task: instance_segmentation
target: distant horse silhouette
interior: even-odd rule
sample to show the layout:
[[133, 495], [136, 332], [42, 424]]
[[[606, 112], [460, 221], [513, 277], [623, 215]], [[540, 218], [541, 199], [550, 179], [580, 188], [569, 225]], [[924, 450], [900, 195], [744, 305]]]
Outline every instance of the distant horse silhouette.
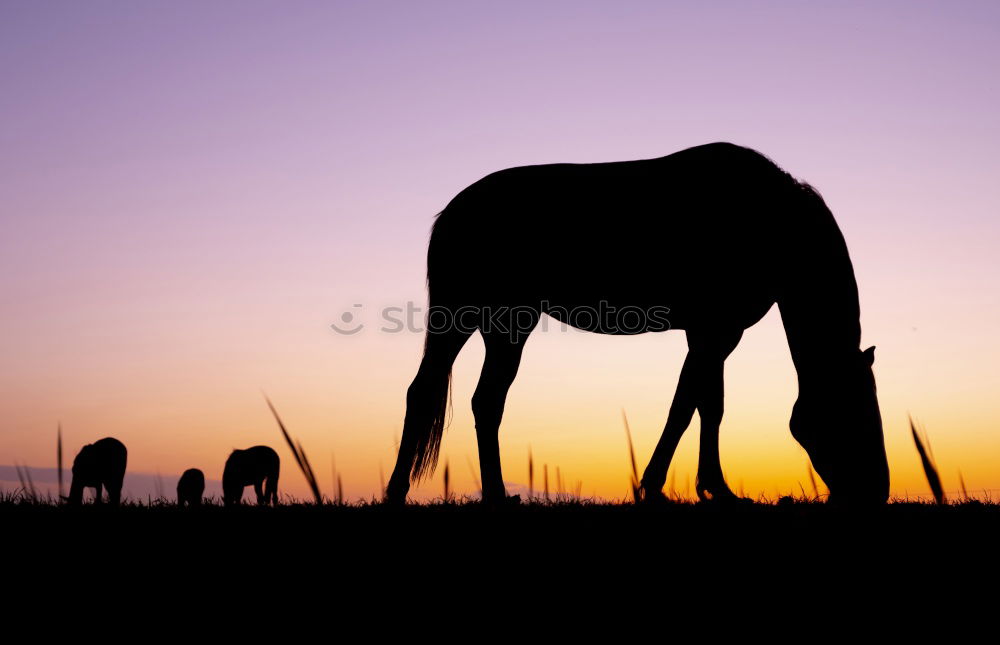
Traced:
[[702, 424], [696, 491], [701, 499], [737, 499], [724, 480], [718, 453], [718, 432], [723, 413], [723, 365], [746, 329], [756, 323], [777, 302], [798, 377], [799, 394], [790, 419], [791, 434], [804, 447], [830, 491], [830, 502], [883, 503], [888, 497], [888, 470], [873, 371], [874, 347], [861, 352], [858, 291], [846, 244], [833, 216], [820, 195], [754, 150], [727, 143], [712, 143], [654, 159], [594, 164], [556, 164], [510, 168], [489, 175], [461, 191], [435, 219], [428, 248], [427, 271], [429, 306], [423, 360], [407, 392], [404, 428], [396, 465], [386, 490], [386, 502], [402, 504], [412, 482], [434, 471], [444, 428], [453, 360], [474, 331], [481, 331], [487, 353], [472, 403], [480, 458], [484, 502], [505, 499], [497, 437], [506, 395], [516, 375], [526, 339], [543, 313], [581, 329], [612, 335], [685, 329], [689, 348], [662, 436], [640, 482], [644, 498], [660, 498], [671, 458], [697, 408]]
[[203, 472], [200, 469], [192, 468], [185, 471], [178, 481], [177, 488], [177, 502], [179, 506], [200, 506], [205, 488], [205, 480]]
[[107, 437], [82, 447], [74, 461], [72, 469], [72, 480], [68, 503], [72, 505], [82, 504], [83, 488], [91, 487], [95, 489], [95, 503], [101, 503], [102, 487], [107, 488], [109, 504], [119, 506], [127, 459], [127, 451], [125, 445], [115, 438]]
[[277, 504], [277, 491], [280, 463], [279, 455], [269, 446], [255, 446], [244, 450], [234, 450], [226, 461], [223, 476], [224, 505], [239, 505], [245, 486], [254, 485], [258, 505]]

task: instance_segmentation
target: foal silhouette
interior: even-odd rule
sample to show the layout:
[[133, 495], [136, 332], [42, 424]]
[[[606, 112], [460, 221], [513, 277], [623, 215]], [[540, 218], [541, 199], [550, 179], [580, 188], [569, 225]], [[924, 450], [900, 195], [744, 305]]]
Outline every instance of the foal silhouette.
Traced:
[[203, 472], [200, 469], [192, 468], [184, 471], [177, 484], [177, 500], [178, 506], [200, 506], [205, 488], [205, 480]]
[[101, 503], [102, 486], [107, 489], [109, 503], [114, 506], [119, 506], [124, 475], [126, 470], [127, 452], [125, 445], [115, 438], [107, 437], [82, 447], [74, 461], [72, 469], [72, 480], [68, 504], [77, 505], [82, 503], [83, 489], [89, 487], [95, 488], [95, 503]]
[[830, 501], [882, 504], [888, 497], [888, 470], [873, 371], [874, 347], [861, 352], [858, 291], [846, 244], [830, 210], [817, 192], [753, 150], [727, 143], [712, 143], [650, 160], [588, 164], [556, 164], [510, 168], [489, 175], [461, 191], [435, 219], [428, 250], [429, 311], [423, 358], [407, 393], [404, 427], [397, 461], [386, 492], [387, 503], [403, 503], [412, 482], [434, 472], [444, 427], [453, 360], [474, 331], [481, 331], [487, 353], [472, 403], [477, 433], [484, 502], [505, 499], [498, 445], [498, 431], [508, 390], [515, 377], [527, 338], [543, 313], [581, 329], [612, 335], [683, 329], [689, 348], [664, 430], [640, 483], [645, 498], [659, 497], [677, 444], [697, 408], [702, 425], [696, 490], [702, 499], [736, 499], [724, 479], [718, 455], [718, 432], [723, 413], [723, 364], [746, 330], [778, 304], [798, 379], [799, 394], [790, 418], [790, 429], [831, 491]]
[[226, 461], [223, 476], [224, 505], [239, 505], [245, 486], [253, 485], [259, 505], [277, 504], [277, 489], [280, 465], [280, 458], [271, 447], [261, 445], [242, 450], [234, 450]]

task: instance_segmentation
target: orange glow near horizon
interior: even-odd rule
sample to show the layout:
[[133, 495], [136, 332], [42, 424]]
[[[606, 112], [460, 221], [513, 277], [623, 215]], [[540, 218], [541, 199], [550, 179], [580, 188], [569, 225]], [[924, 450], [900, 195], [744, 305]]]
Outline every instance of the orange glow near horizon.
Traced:
[[[378, 496], [380, 467], [386, 479], [391, 471], [403, 414], [405, 389], [420, 355], [420, 335], [394, 339], [373, 334], [329, 339], [348, 371], [330, 365], [332, 351], [309, 355], [304, 346], [295, 371], [262, 357], [253, 370], [219, 373], [209, 365], [199, 370], [193, 356], [189, 368], [119, 381], [120, 375], [103, 373], [77, 383], [62, 414], [67, 466], [81, 444], [111, 434], [129, 445], [129, 471], [177, 476], [187, 467], [200, 467], [210, 480], [219, 480], [230, 448], [268, 443], [282, 455], [281, 491], [305, 499], [309, 490], [264, 403], [259, 384], [263, 384], [293, 436], [302, 441], [326, 496], [335, 497], [334, 466], [341, 475], [348, 500]], [[528, 487], [528, 453], [534, 456], [536, 494], [542, 490], [542, 468], [549, 465], [550, 490], [555, 493], [557, 466], [568, 493], [580, 484], [583, 497], [627, 498], [629, 464], [621, 410], [628, 413], [640, 469], [645, 465], [662, 428], [685, 350], [682, 332], [611, 338], [577, 331], [558, 331], [556, 326], [531, 337], [519, 375], [510, 393], [501, 434], [501, 454], [509, 491], [523, 493]], [[788, 433], [787, 421], [795, 395], [795, 377], [776, 310], [752, 329], [727, 364], [727, 408], [721, 434], [722, 463], [732, 488], [752, 497], [810, 493], [806, 454]], [[957, 492], [959, 470], [971, 495], [995, 487], [995, 465], [1000, 443], [974, 407], [962, 418], [943, 405], [913, 406], [908, 396], [920, 383], [884, 375], [899, 371], [890, 348], [878, 348], [876, 362], [894, 496], [928, 494], [905, 417], [912, 411], [927, 428], [947, 491]], [[441, 465], [449, 462], [454, 491], [473, 495], [478, 464], [470, 402], [482, 359], [482, 342], [474, 335], [455, 364], [452, 420], [443, 441], [441, 463], [435, 476], [412, 491], [414, 500], [441, 496]], [[33, 466], [53, 467], [55, 430], [52, 422], [20, 434], [8, 433], [3, 439], [32, 447], [15, 459]], [[669, 479], [678, 494], [692, 494], [697, 462], [697, 416], [680, 444]], [[108, 378], [127, 386], [108, 396]]]

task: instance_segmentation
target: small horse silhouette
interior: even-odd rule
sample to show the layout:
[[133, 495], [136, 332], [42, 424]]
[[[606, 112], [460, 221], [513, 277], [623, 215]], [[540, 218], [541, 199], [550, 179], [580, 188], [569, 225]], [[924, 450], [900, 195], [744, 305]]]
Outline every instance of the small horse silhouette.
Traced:
[[118, 439], [107, 437], [82, 447], [74, 461], [72, 469], [72, 480], [68, 503], [72, 505], [82, 504], [83, 489], [87, 487], [95, 488], [95, 503], [101, 503], [102, 487], [107, 488], [109, 504], [119, 506], [124, 475], [126, 470], [127, 454], [126, 447]]
[[481, 332], [486, 352], [481, 377], [472, 399], [485, 502], [505, 499], [497, 437], [507, 393], [515, 377], [527, 337], [544, 313], [577, 328], [612, 335], [684, 329], [689, 346], [665, 428], [642, 478], [641, 491], [646, 498], [659, 498], [673, 453], [696, 408], [701, 418], [701, 439], [696, 491], [701, 499], [737, 499], [724, 480], [718, 452], [718, 432], [723, 413], [723, 364], [746, 330], [778, 304], [798, 379], [799, 393], [790, 422], [793, 437], [803, 445], [831, 492], [830, 501], [883, 503], [888, 497], [888, 467], [872, 368], [874, 348], [861, 352], [858, 291], [846, 244], [834, 218], [820, 195], [754, 150], [727, 143], [714, 143], [647, 160], [588, 164], [555, 164], [511, 168], [488, 175], [460, 192], [435, 219], [428, 247], [427, 270], [429, 305], [423, 359], [407, 393], [403, 435], [385, 501], [402, 504], [411, 484], [434, 471], [445, 421], [453, 361], [472, 333]]
[[203, 472], [200, 469], [192, 468], [184, 471], [177, 484], [177, 500], [178, 506], [200, 506], [205, 487], [205, 480]]
[[242, 450], [234, 450], [226, 461], [223, 476], [224, 505], [239, 505], [245, 486], [253, 485], [259, 505], [277, 504], [277, 489], [280, 465], [280, 458], [271, 447], [261, 445]]

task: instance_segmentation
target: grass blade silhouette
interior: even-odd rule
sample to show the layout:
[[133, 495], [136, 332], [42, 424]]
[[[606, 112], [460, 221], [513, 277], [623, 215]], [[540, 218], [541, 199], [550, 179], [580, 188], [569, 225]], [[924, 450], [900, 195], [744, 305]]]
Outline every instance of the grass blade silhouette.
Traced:
[[476, 486], [479, 490], [481, 494], [482, 491], [482, 485], [479, 476], [475, 467], [470, 457], [466, 454], [466, 458], [469, 469]]
[[543, 465], [544, 483], [544, 498], [546, 502], [550, 502], [549, 485], [548, 467], [547, 463]]
[[909, 419], [912, 435], [929, 485], [937, 503], [938, 504], [945, 504], [945, 496], [939, 475], [931, 454], [929, 452], [929, 442], [925, 445], [925, 440], [920, 439], [911, 416]]
[[322, 496], [319, 487], [318, 482], [307, 456], [302, 447], [301, 442], [297, 440], [296, 444], [298, 452], [301, 457], [301, 461], [305, 468], [305, 472], [308, 472], [307, 480], [308, 479], [317, 504], [322, 504]]
[[449, 464], [447, 460], [445, 460], [443, 476], [444, 503], [447, 504], [450, 502], [450, 477]]
[[629, 452], [631, 467], [631, 485], [633, 496], [633, 501], [637, 504], [640, 500], [640, 494], [639, 477], [637, 471], [637, 467], [631, 433], [626, 414], [624, 409], [622, 409], [622, 414]]
[[26, 465], [20, 465], [15, 462], [15, 467], [21, 486], [24, 497], [34, 503], [38, 502], [38, 496], [31, 477], [30, 468]]
[[813, 492], [814, 494], [815, 500], [819, 500], [820, 496], [814, 472], [810, 462], [807, 462], [807, 470]]
[[63, 479], [63, 452], [61, 430], [61, 423], [59, 423], [57, 427], [57, 458], [58, 480], [58, 491], [59, 499], [62, 500], [64, 492]]
[[322, 504], [322, 498], [316, 478], [302, 448], [300, 443], [296, 444], [292, 439], [271, 401], [265, 394], [265, 399], [287, 443], [293, 454], [300, 469], [305, 477], [313, 495], [317, 505]]
[[528, 473], [529, 477], [529, 501], [531, 501], [534, 497], [533, 493], [534, 475], [533, 458], [530, 446], [529, 447]]

